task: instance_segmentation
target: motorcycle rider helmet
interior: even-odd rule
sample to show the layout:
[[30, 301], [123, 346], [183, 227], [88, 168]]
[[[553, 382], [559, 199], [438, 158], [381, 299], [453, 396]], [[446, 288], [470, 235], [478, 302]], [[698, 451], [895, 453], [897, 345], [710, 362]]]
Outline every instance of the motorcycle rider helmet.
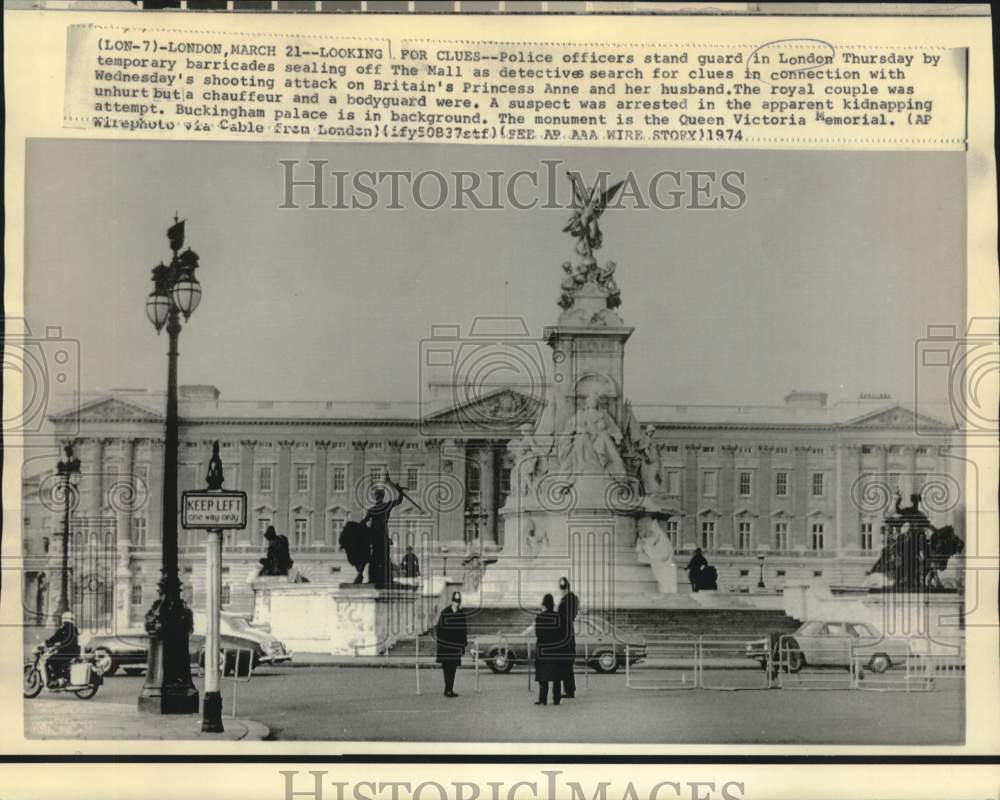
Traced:
[[61, 616], [61, 622], [65, 623], [66, 622], [75, 623], [75, 614], [71, 611], [64, 611]]

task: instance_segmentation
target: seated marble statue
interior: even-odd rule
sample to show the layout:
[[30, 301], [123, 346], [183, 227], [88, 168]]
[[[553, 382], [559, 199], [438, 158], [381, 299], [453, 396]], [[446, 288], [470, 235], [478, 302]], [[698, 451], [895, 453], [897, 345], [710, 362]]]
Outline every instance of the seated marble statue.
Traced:
[[579, 409], [565, 430], [566, 437], [560, 442], [559, 453], [560, 468], [568, 474], [601, 474], [620, 475], [625, 473], [625, 467], [619, 452], [622, 433], [607, 411], [599, 407], [599, 393], [591, 392], [585, 397], [583, 408]]

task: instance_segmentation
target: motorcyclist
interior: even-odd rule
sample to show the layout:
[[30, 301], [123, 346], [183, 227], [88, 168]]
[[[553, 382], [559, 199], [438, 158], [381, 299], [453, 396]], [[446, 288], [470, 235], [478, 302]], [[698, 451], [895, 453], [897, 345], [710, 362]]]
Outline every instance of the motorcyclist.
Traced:
[[48, 674], [48, 682], [63, 685], [68, 684], [70, 663], [80, 655], [78, 631], [75, 621], [75, 616], [72, 611], [65, 611], [61, 616], [61, 625], [54, 635], [45, 640], [45, 645], [48, 650], [46, 661], [46, 670]]

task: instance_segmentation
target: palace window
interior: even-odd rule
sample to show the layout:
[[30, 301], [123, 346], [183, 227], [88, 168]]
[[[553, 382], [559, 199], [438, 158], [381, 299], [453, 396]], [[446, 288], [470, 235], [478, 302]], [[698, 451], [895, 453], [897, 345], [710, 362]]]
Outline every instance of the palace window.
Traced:
[[676, 550], [678, 545], [678, 520], [668, 520], [666, 524], [666, 532], [671, 545], [674, 550]]
[[741, 471], [739, 474], [739, 491], [741, 497], [750, 497], [752, 494], [752, 473], [749, 471]]
[[898, 445], [888, 447], [888, 451], [890, 455], [898, 455], [902, 453], [902, 447]]
[[868, 455], [872, 454], [874, 448], [870, 445], [864, 445], [860, 448], [863, 455]]
[[789, 550], [789, 524], [786, 522], [777, 522], [774, 526], [774, 542], [775, 550], [782, 552]]
[[501, 492], [505, 494], [509, 494], [511, 490], [511, 467], [501, 467], [499, 474], [499, 487]]
[[222, 585], [220, 595], [220, 602], [223, 607], [231, 605], [231, 585], [227, 583]]
[[481, 473], [479, 465], [474, 462], [469, 462], [467, 466], [467, 488], [470, 493], [478, 493], [480, 490], [480, 477]]
[[680, 471], [676, 470], [667, 470], [665, 476], [665, 490], [668, 495], [679, 496], [681, 492], [680, 488], [681, 486]]
[[49, 537], [42, 537], [42, 551], [46, 554], [50, 552], [51, 542]]
[[812, 495], [815, 497], [821, 497], [824, 495], [825, 485], [825, 475], [821, 472], [815, 472], [812, 476]]
[[743, 456], [748, 456], [753, 454], [753, 448], [749, 446], [743, 446], [739, 448], [739, 454]]
[[716, 535], [716, 523], [713, 521], [703, 521], [701, 527], [701, 546], [703, 550], [712, 551], [715, 549]]
[[237, 545], [237, 531], [233, 530], [224, 530], [222, 540], [222, 545], [224, 549], [234, 549]]
[[309, 541], [308, 519], [299, 517], [294, 519], [293, 538], [293, 543], [295, 548], [299, 549], [308, 547]]
[[813, 523], [811, 527], [811, 549], [815, 551], [821, 551], [825, 550], [824, 543], [825, 526], [824, 523]]
[[749, 575], [749, 570], [747, 569], [741, 569], [739, 572], [739, 576], [742, 577], [748, 577]]
[[873, 526], [871, 522], [864, 522], [861, 524], [860, 535], [860, 546], [863, 551], [871, 551], [873, 548]]
[[702, 494], [706, 497], [715, 497], [717, 493], [717, 473], [714, 471], [703, 471], [702, 476]]
[[258, 492], [266, 494], [273, 492], [273, 465], [259, 465], [257, 473], [257, 488]]
[[297, 464], [295, 470], [295, 483], [297, 492], [308, 492], [310, 487], [311, 466], [307, 464]]
[[339, 539], [340, 534], [347, 521], [346, 515], [338, 514], [333, 514], [328, 517], [328, 522], [327, 533], [325, 539], [328, 546], [335, 546]]
[[374, 484], [382, 484], [386, 469], [385, 465], [378, 464], [376, 465], [370, 465], [369, 470], [369, 475], [370, 481]]
[[779, 497], [787, 497], [788, 495], [789, 472], [780, 471], [775, 474], [775, 494]]
[[777, 577], [785, 577], [787, 573], [786, 574], [786, 570], [780, 569], [775, 571], [776, 578]]
[[702, 453], [709, 454], [713, 454], [717, 451], [715, 446], [702, 446]]
[[347, 475], [347, 467], [343, 465], [333, 465], [331, 475], [331, 490], [336, 493], [342, 493], [346, 491]]
[[405, 471], [404, 488], [414, 491], [419, 490], [419, 469], [415, 466], [406, 466]]
[[147, 518], [145, 515], [134, 517], [132, 521], [131, 538], [131, 543], [136, 546], [143, 547], [146, 545], [148, 525]]
[[788, 455], [789, 451], [788, 447], [775, 447], [774, 452], [775, 455]]
[[738, 529], [737, 549], [741, 552], [749, 552], [752, 548], [752, 523], [748, 521], [739, 522]]
[[675, 453], [679, 452], [679, 445], [666, 445], [663, 447], [663, 451], [669, 453]]
[[265, 542], [264, 535], [267, 529], [272, 523], [272, 519], [269, 517], [257, 517], [257, 536], [258, 544], [263, 546]]
[[141, 605], [143, 602], [143, 587], [139, 584], [132, 584], [130, 591], [130, 603], [133, 605]]
[[825, 455], [825, 448], [819, 447], [814, 447], [809, 450], [811, 455], [816, 455], [820, 456]]
[[921, 446], [916, 448], [916, 454], [921, 456], [928, 455], [929, 451], [929, 448], [925, 446]]

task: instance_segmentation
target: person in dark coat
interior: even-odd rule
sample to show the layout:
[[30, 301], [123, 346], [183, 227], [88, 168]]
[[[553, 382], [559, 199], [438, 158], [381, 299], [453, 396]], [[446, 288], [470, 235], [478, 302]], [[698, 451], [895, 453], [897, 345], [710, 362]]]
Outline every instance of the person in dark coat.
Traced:
[[554, 600], [552, 594], [546, 594], [542, 601], [542, 611], [535, 616], [536, 649], [535, 654], [535, 678], [539, 686], [538, 700], [534, 701], [536, 705], [547, 705], [549, 684], [553, 683], [553, 705], [559, 705], [561, 700], [561, 681], [560, 666], [563, 655], [560, 646], [562, 638], [559, 615], [554, 611]]
[[692, 557], [688, 562], [687, 569], [690, 583], [693, 591], [697, 592], [701, 587], [701, 571], [709, 565], [700, 548], [696, 548]]
[[435, 632], [437, 647], [436, 661], [441, 664], [444, 676], [444, 696], [450, 698], [459, 696], [454, 692], [455, 677], [468, 641], [465, 616], [461, 611], [461, 593], [453, 592], [451, 599], [451, 604], [441, 611]]
[[267, 549], [265, 558], [259, 560], [263, 567], [261, 574], [275, 576], [288, 575], [294, 563], [290, 556], [289, 542], [286, 536], [277, 534], [273, 525], [267, 528], [264, 537], [267, 542]]
[[560, 640], [558, 645], [561, 656], [559, 660], [559, 671], [562, 684], [562, 696], [568, 699], [574, 698], [576, 689], [574, 670], [576, 651], [575, 631], [574, 624], [579, 608], [579, 601], [577, 597], [570, 589], [570, 583], [566, 577], [561, 577], [559, 583], [561, 597], [557, 610], [559, 620]]
[[45, 641], [45, 645], [50, 651], [47, 658], [47, 670], [50, 682], [61, 681], [68, 681], [70, 663], [80, 655], [78, 633], [73, 612], [67, 611], [61, 615], [61, 624], [59, 629]]
[[365, 568], [368, 564], [371, 552], [371, 547], [368, 528], [362, 523], [355, 521], [348, 521], [343, 528], [338, 541], [340, 548], [344, 550], [350, 564], [358, 571], [353, 583], [356, 584], [363, 583]]
[[414, 579], [420, 576], [419, 560], [414, 551], [412, 546], [407, 546], [405, 554], [402, 559], [401, 564], [402, 573], [405, 577]]

